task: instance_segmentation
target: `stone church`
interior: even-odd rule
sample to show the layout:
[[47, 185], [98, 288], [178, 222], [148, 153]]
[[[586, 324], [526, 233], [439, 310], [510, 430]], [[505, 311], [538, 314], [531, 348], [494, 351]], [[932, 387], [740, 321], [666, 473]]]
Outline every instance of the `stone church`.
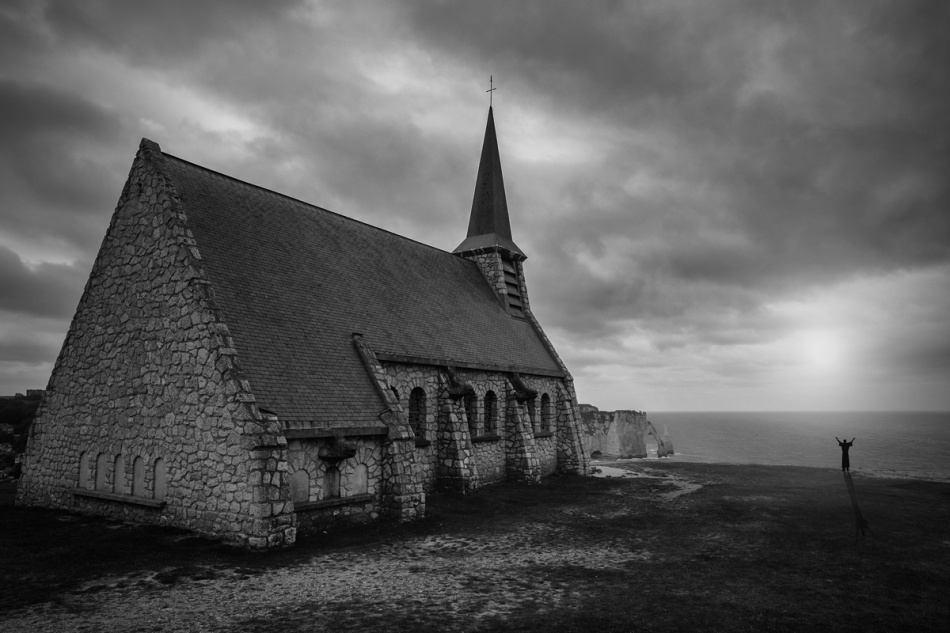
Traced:
[[466, 239], [451, 254], [163, 153], [156, 143], [143, 139], [32, 426], [17, 503], [181, 527], [254, 549], [290, 545], [298, 535], [341, 521], [366, 521], [385, 516], [408, 520], [424, 515], [427, 490], [465, 491], [505, 480], [535, 481], [552, 473], [588, 474], [589, 460], [583, 448], [578, 407], [571, 376], [532, 313], [522, 269], [526, 256], [512, 239], [493, 116], [490, 108]]

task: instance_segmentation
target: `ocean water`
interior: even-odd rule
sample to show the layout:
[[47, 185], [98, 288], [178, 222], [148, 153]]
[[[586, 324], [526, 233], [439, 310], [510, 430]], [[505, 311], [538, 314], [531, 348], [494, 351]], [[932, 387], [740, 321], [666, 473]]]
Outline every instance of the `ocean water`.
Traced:
[[[856, 439], [850, 451], [851, 470], [856, 473], [946, 481], [950, 482], [950, 412], [660, 412], [647, 415], [661, 434], [666, 427], [676, 453], [671, 459], [679, 461], [782, 465], [840, 468], [841, 452], [834, 436], [844, 440]], [[656, 458], [656, 446], [648, 444], [651, 458]]]

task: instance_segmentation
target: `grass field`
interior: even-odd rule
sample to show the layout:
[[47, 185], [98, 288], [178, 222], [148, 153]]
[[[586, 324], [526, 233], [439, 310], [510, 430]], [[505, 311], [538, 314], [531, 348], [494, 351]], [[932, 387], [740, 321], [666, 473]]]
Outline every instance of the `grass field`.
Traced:
[[[608, 478], [551, 477], [538, 485], [499, 485], [464, 497], [430, 494], [427, 519], [408, 525], [384, 524], [344, 529], [299, 540], [294, 549], [260, 554], [237, 551], [177, 530], [131, 525], [49, 511], [0, 506], [0, 631], [550, 631], [945, 631], [950, 618], [950, 484], [854, 477], [857, 496], [873, 534], [856, 540], [851, 505], [840, 471], [811, 468], [693, 464], [653, 460], [609, 465], [630, 471], [625, 476]], [[0, 489], [0, 504], [11, 498]]]

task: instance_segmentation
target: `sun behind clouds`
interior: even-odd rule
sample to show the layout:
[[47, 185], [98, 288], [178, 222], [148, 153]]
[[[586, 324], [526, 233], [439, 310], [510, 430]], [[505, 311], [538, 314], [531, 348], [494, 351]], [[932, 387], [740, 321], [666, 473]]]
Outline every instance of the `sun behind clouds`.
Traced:
[[824, 330], [811, 330], [798, 333], [796, 344], [804, 363], [815, 370], [830, 371], [840, 369], [844, 362], [844, 352], [843, 337], [835, 332]]

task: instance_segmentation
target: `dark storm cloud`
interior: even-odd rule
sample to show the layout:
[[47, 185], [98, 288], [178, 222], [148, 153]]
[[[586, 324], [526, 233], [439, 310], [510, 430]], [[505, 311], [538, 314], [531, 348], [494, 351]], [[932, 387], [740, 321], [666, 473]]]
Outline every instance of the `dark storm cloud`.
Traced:
[[0, 131], [6, 141], [22, 147], [40, 131], [53, 137], [65, 134], [82, 136], [81, 140], [95, 139], [110, 135], [115, 131], [114, 114], [85, 98], [67, 93], [45, 85], [23, 81], [3, 80], [0, 84], [0, 105], [5, 115], [0, 121]]
[[18, 256], [10, 250], [0, 246], [0, 311], [27, 315], [35, 317], [69, 317], [76, 309], [88, 271], [87, 267], [80, 265], [39, 264], [33, 271], [26, 267]]
[[[344, 208], [330, 208], [346, 215], [358, 214], [364, 217], [373, 217], [375, 223], [410, 220], [437, 224], [459, 221], [444, 212], [451, 207], [446, 193], [470, 188], [475, 174], [467, 172], [471, 159], [451, 143], [436, 139], [425, 139], [423, 131], [416, 125], [395, 114], [368, 104], [367, 94], [352, 100], [346, 112], [335, 110], [323, 111], [314, 106], [270, 108], [271, 123], [285, 138], [294, 139], [292, 153], [306, 163], [306, 173], [311, 175], [307, 190], [300, 192], [301, 197], [318, 205], [332, 207], [334, 199]], [[274, 149], [287, 155], [287, 145]]]
[[[600, 124], [617, 135], [596, 161], [560, 182], [548, 200], [572, 211], [535, 228], [549, 251], [538, 251], [535, 275], [546, 294], [553, 322], [579, 334], [599, 335], [625, 329], [624, 320], [650, 321], [656, 332], [692, 330], [697, 340], [767, 337], [775, 333], [760, 308], [770, 297], [861, 275], [934, 264], [950, 260], [950, 128], [946, 113], [950, 111], [950, 4], [935, 2], [762, 3], [758, 2], [675, 3], [615, 2], [592, 11], [577, 3], [512, 3], [408, 4], [417, 35], [470, 67], [494, 70], [504, 84], [542, 100], [569, 125]], [[646, 167], [670, 184], [668, 192], [627, 194], [619, 185]], [[672, 145], [652, 148], [628, 143], [624, 131], [651, 131]]]
[[162, 65], [185, 63], [199, 56], [205, 47], [217, 40], [241, 36], [258, 24], [270, 22], [303, 3], [297, 0], [270, 0], [263, 2], [252, 0], [236, 0], [222, 3], [214, 0], [171, 0], [141, 3], [118, 0], [93, 0], [81, 2], [61, 0], [47, 3], [44, 17], [59, 37], [67, 41], [95, 46], [117, 54], [137, 64]]
[[44, 45], [42, 34], [38, 28], [41, 22], [36, 16], [38, 4], [29, 0], [8, 0], [5, 7], [0, 7], [0, 57], [9, 68], [19, 68]]
[[[676, 156], [658, 168], [710, 181], [735, 219], [735, 230], [762, 244], [756, 263], [768, 283], [786, 272], [813, 269], [816, 276], [841, 268], [875, 266], [888, 267], [944, 259], [950, 254], [950, 228], [945, 211], [950, 200], [946, 174], [950, 172], [950, 132], [945, 113], [950, 110], [950, 46], [945, 35], [950, 27], [950, 5], [934, 2], [882, 3], [613, 3], [593, 11], [576, 3], [523, 3], [411, 4], [418, 33], [443, 48], [447, 55], [472, 56], [486, 67], [505, 67], [507, 84], [524, 84], [579, 117], [602, 118], [617, 128], [669, 129], [681, 145]], [[712, 275], [733, 273], [727, 268], [706, 266], [673, 242], [669, 250], [688, 253], [669, 262], [674, 272], [689, 276], [706, 269]], [[618, 143], [602, 162], [613, 171], [608, 181], [622, 182], [622, 164], [630, 160], [632, 148]], [[916, 183], [899, 192], [902, 178]], [[753, 93], [741, 104], [744, 85]], [[757, 66], [775, 64], [774, 74]], [[695, 227], [677, 226], [679, 236]], [[762, 90], [754, 92], [760, 74]]]
[[[459, 179], [459, 155], [451, 144], [431, 135], [427, 139], [401, 108], [386, 105], [382, 89], [366, 79], [361, 63], [370, 68], [384, 66], [393, 55], [382, 50], [402, 28], [385, 4], [353, 6], [342, 12], [339, 6], [319, 4], [308, 7], [302, 2], [182, 3], [135, 6], [123, 2], [53, 3], [43, 15], [58, 38], [73, 45], [91, 46], [168, 77], [170, 82], [201, 87], [203, 93], [212, 94], [267, 131], [267, 137], [252, 141], [253, 161], [243, 162], [225, 154], [215, 157], [217, 168], [244, 179], [362, 219], [404, 229], [408, 220], [443, 227], [450, 188], [431, 185]], [[280, 164], [291, 164], [306, 177], [280, 176]], [[176, 138], [155, 138], [167, 152], [176, 153]], [[372, 41], [356, 54], [353, 41]], [[276, 169], [262, 172], [260, 165], [269, 161]], [[212, 140], [214, 135], [203, 129], [194, 133]], [[465, 188], [475, 174], [465, 170]]]
[[[469, 66], [505, 69], [499, 81], [509, 85], [520, 84], [564, 107], [595, 117], [623, 109], [628, 99], [655, 98], [678, 95], [703, 82], [702, 68], [694, 63], [685, 63], [690, 28], [674, 15], [652, 10], [644, 3], [605, 2], [599, 4], [595, 11], [583, 3], [537, 1], [525, 3], [493, 2], [470, 3], [405, 2], [418, 35], [442, 49], [445, 54], [466, 61]], [[667, 67], [674, 72], [661, 72], [665, 54]]]
[[[0, 183], [4, 202], [0, 211], [4, 228], [22, 237], [32, 237], [53, 232], [59, 237], [88, 249], [98, 242], [102, 228], [95, 218], [111, 208], [117, 198], [116, 184], [121, 182], [122, 175], [114, 173], [114, 166], [102, 161], [96, 151], [115, 144], [123, 138], [121, 117], [85, 98], [40, 84], [0, 79], [0, 135], [5, 141], [0, 147]], [[111, 191], [103, 183], [114, 183]]]
[[26, 364], [33, 365], [49, 363], [51, 358], [55, 358], [59, 349], [58, 345], [38, 340], [0, 340], [0, 364], [0, 374], [4, 373], [4, 365]]

